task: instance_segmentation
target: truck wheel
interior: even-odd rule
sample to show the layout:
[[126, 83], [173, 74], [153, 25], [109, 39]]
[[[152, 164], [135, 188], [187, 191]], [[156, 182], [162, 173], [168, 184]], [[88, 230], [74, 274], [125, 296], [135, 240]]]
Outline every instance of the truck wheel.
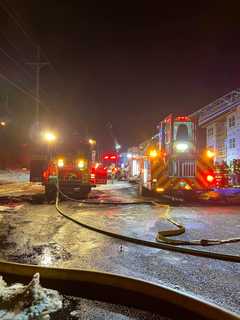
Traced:
[[77, 199], [84, 199], [88, 198], [88, 196], [91, 190], [92, 189], [88, 187], [86, 188], [85, 188], [81, 190], [78, 191], [76, 195]]
[[56, 186], [54, 185], [46, 185], [45, 188], [45, 196], [48, 203], [52, 203], [51, 202], [56, 200], [56, 192], [57, 194]]

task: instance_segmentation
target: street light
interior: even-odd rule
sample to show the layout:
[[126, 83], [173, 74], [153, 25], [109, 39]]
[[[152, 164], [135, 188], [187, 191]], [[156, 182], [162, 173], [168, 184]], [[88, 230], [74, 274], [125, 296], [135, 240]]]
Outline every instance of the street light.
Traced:
[[55, 141], [56, 140], [56, 136], [53, 132], [47, 131], [43, 133], [43, 139], [49, 143], [51, 143]]
[[96, 144], [96, 140], [92, 139], [89, 139], [89, 144], [91, 145], [95, 145]]
[[[49, 159], [51, 159], [51, 155], [52, 151], [51, 145], [55, 142], [57, 138], [56, 134], [50, 131], [46, 131], [42, 133], [42, 137], [45, 142], [47, 142], [47, 152]], [[62, 163], [63, 165], [65, 164], [63, 163]]]
[[121, 145], [117, 143], [116, 142], [115, 147], [116, 151], [120, 150], [121, 149]]
[[96, 140], [92, 139], [89, 139], [88, 141], [90, 145], [91, 153], [92, 163], [95, 163], [96, 159], [96, 152], [95, 148], [96, 144]]
[[1, 121], [0, 124], [3, 128], [4, 127], [6, 126], [6, 122], [5, 121]]

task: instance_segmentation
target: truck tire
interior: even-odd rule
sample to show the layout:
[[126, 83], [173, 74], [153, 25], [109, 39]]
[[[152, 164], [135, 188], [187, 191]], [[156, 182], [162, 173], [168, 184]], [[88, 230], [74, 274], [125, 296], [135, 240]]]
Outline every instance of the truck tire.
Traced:
[[74, 195], [75, 198], [78, 199], [84, 199], [88, 198], [88, 196], [91, 190], [91, 187], [85, 187], [81, 188], [78, 192], [77, 191]]
[[46, 185], [45, 188], [45, 196], [48, 203], [50, 203], [56, 200], [56, 196], [57, 192], [56, 187], [57, 186], [53, 185], [49, 184], [51, 185]]

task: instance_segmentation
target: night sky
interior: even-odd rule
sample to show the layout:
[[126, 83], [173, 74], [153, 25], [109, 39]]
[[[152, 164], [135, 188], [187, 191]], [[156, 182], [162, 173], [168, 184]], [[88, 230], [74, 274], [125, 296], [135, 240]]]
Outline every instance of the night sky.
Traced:
[[[169, 113], [188, 114], [233, 89], [239, 87], [240, 67], [240, 47], [239, 43], [240, 29], [239, 8], [234, 6], [235, 2], [222, 1], [222, 6], [219, 1], [197, 2], [193, 1], [191, 6], [183, 1], [170, 2], [154, 1], [76, 1], [4, 0], [8, 7], [14, 10], [26, 30], [41, 47], [53, 65], [56, 72], [50, 67], [41, 71], [41, 84], [47, 95], [42, 99], [63, 117], [58, 126], [62, 126], [64, 121], [73, 128], [83, 128], [90, 136], [94, 136], [104, 148], [112, 148], [112, 141], [106, 127], [107, 122], [111, 122], [117, 138], [124, 148], [138, 143], [150, 137], [154, 132], [159, 121]], [[3, 19], [1, 33], [13, 41], [22, 51], [22, 62], [34, 59], [34, 49], [29, 40], [16, 28], [11, 26], [15, 23], [1, 12]], [[34, 81], [26, 83], [29, 89], [33, 89]], [[17, 59], [21, 55], [12, 52]]]

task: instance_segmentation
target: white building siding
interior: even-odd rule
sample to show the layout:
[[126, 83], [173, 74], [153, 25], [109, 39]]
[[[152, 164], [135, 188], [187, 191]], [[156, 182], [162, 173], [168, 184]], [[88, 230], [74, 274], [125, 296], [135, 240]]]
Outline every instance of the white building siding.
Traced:
[[207, 136], [206, 134], [207, 138], [207, 147], [210, 148], [214, 149], [215, 151], [216, 147], [216, 128], [215, 124], [210, 124], [212, 125], [207, 126], [206, 130]]
[[213, 122], [206, 126], [207, 147], [215, 150], [217, 155], [216, 157], [216, 161], [226, 161], [228, 166], [233, 159], [240, 159], [240, 107], [236, 107], [238, 108], [224, 117], [222, 116], [218, 118]]
[[240, 159], [240, 108], [238, 107], [235, 112], [230, 113], [227, 117], [227, 163], [230, 164], [230, 162], [234, 159]]

